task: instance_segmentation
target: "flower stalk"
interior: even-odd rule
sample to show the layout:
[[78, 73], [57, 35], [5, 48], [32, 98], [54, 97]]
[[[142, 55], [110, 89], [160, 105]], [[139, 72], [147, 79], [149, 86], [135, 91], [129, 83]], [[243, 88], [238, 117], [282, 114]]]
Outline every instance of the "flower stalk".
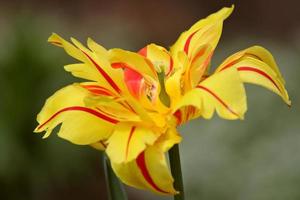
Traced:
[[178, 194], [174, 195], [174, 200], [184, 200], [184, 192], [183, 179], [182, 175], [180, 158], [179, 145], [177, 144], [170, 149], [169, 154], [170, 166], [172, 174], [174, 178], [174, 185], [175, 189], [179, 192]]
[[106, 155], [104, 153], [103, 157], [104, 171], [106, 179], [107, 188], [108, 194], [108, 199], [111, 200], [126, 200], [128, 199], [123, 186], [121, 182], [120, 182], [118, 178], [113, 171], [111, 167], [108, 159]]

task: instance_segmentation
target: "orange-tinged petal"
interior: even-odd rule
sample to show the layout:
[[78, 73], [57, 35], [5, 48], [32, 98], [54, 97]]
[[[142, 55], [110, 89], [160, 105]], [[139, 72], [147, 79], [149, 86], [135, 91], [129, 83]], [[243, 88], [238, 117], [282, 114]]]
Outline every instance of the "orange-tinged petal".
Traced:
[[58, 124], [62, 123], [61, 127], [58, 134], [59, 136], [76, 144], [82, 144], [80, 145], [96, 143], [101, 140], [106, 139], [110, 136], [114, 126], [119, 121], [108, 116], [103, 113], [91, 108], [85, 106], [84, 102], [84, 98], [88, 95], [88, 91], [84, 89], [80, 86], [76, 84], [74, 84], [61, 89], [58, 91], [47, 100], [42, 110], [38, 115], [37, 119], [40, 125], [35, 129], [35, 132], [40, 132], [47, 131], [44, 137], [48, 137], [52, 131]]
[[[167, 112], [168, 109], [166, 107], [159, 98], [159, 94], [161, 89], [159, 82], [156, 77], [154, 79], [146, 74], [142, 74], [145, 72], [142, 68], [137, 67], [140, 65], [133, 67], [134, 62], [131, 63], [129, 62], [131, 59], [122, 56], [123, 61], [119, 59], [116, 63], [112, 59], [112, 66], [115, 68], [123, 69], [124, 73], [124, 81], [127, 88], [131, 95], [146, 109], [150, 111], [159, 112]], [[138, 61], [133, 59], [135, 57], [138, 59], [143, 59], [147, 65], [152, 66], [152, 63], [146, 58], [137, 54], [131, 53], [132, 61]], [[123, 53], [129, 54], [125, 51], [121, 51], [117, 54], [124, 56]], [[112, 54], [113, 54], [117, 52], [112, 50]], [[134, 64], [142, 63], [137, 62]], [[157, 76], [156, 71], [155, 76]], [[122, 57], [117, 58], [120, 59]]]
[[144, 85], [144, 79], [142, 75], [134, 70], [129, 68], [125, 68], [124, 71], [124, 80], [127, 87], [129, 91], [135, 98], [139, 99], [142, 94], [142, 90]]
[[285, 83], [273, 57], [267, 50], [261, 47], [257, 46], [251, 47], [236, 53], [229, 57], [217, 68], [217, 72], [226, 70], [229, 68], [236, 68], [238, 71], [242, 80], [242, 81], [259, 85], [264, 87], [272, 91], [282, 97], [282, 98], [289, 106], [291, 103], [288, 94], [285, 88]]
[[109, 138], [107, 147], [106, 152], [112, 162], [117, 163], [129, 162], [136, 158], [141, 152], [145, 150], [146, 146], [151, 145], [155, 142], [159, 135], [159, 134], [155, 133], [150, 129], [136, 126], [131, 124], [121, 123], [115, 128], [115, 130], [110, 138]]

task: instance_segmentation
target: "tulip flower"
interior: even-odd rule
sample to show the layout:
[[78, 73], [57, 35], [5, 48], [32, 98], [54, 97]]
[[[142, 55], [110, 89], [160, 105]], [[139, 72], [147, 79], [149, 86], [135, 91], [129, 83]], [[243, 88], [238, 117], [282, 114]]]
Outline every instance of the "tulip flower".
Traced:
[[[113, 49], [107, 50], [89, 38], [86, 47], [71, 37], [72, 44], [56, 34], [51, 35], [49, 43], [64, 48], [65, 52], [80, 62], [65, 66], [65, 70], [86, 81], [72, 84], [61, 89], [50, 97], [37, 117], [38, 125], [34, 132], [46, 132], [44, 138], [48, 137], [54, 128], [61, 124], [58, 136], [78, 145], [89, 145], [97, 149], [105, 151], [109, 159], [114, 172], [123, 183], [137, 188], [149, 190], [159, 194], [170, 195], [178, 195], [183, 192], [179, 185], [173, 186], [174, 180], [167, 163], [166, 154], [170, 149], [181, 141], [181, 135], [177, 130], [178, 126], [190, 120], [201, 117], [209, 120], [215, 112], [222, 118], [231, 120], [243, 119], [247, 108], [246, 96], [244, 83], [250, 83], [262, 86], [277, 94], [290, 106], [290, 101], [285, 87], [285, 83], [273, 57], [269, 51], [259, 46], [253, 46], [238, 52], [229, 57], [211, 73], [210, 67], [211, 59], [221, 35], [224, 20], [232, 13], [234, 7], [222, 9], [195, 24], [188, 30], [181, 34], [179, 38], [169, 50], [155, 44], [149, 44], [136, 53], [120, 49]], [[171, 160], [170, 166], [174, 169], [174, 164]]]

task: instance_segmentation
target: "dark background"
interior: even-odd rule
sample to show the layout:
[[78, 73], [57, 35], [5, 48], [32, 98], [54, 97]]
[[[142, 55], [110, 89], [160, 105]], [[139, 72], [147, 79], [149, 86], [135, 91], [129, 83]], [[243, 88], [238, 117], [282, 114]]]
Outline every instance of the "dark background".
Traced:
[[[198, 20], [223, 7], [235, 3], [235, 10], [229, 19], [225, 21], [223, 35], [213, 59], [213, 66], [217, 66], [224, 58], [241, 49], [257, 44], [268, 48], [274, 55], [286, 80], [293, 105], [291, 109], [284, 105], [280, 98], [270, 92], [255, 86], [247, 86], [249, 110], [244, 121], [225, 121], [216, 117], [210, 121], [198, 119], [180, 128], [184, 138], [181, 148], [182, 162], [187, 200], [300, 200], [300, 163], [299, 106], [300, 62], [299, 58], [300, 48], [300, 16], [299, 11], [300, 3], [291, 0], [279, 1], [256, 0], [246, 1], [90, 1], [63, 1], [59, 0], [35, 1], [0, 0], [0, 178], [0, 199], [44, 200], [87, 199], [107, 199], [105, 183], [103, 174], [101, 153], [89, 147], [73, 145], [53, 135], [47, 140], [42, 140], [40, 135], [32, 132], [36, 124], [35, 118], [46, 98], [58, 89], [74, 81], [79, 81], [63, 70], [62, 65], [75, 62], [60, 49], [53, 47], [46, 42], [49, 35], [54, 31], [66, 38], [73, 36], [84, 42], [89, 36], [107, 48], [119, 47], [134, 51], [152, 42], [168, 47], [175, 41], [181, 32], [187, 29]], [[146, 192], [126, 187], [130, 199], [171, 199], [171, 197], [162, 197]]]

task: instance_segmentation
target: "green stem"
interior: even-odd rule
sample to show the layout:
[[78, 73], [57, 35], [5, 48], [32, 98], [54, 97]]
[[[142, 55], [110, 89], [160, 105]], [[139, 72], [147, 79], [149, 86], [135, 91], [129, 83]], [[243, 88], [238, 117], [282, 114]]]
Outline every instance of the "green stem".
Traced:
[[179, 145], [177, 144], [170, 149], [169, 154], [170, 165], [172, 174], [174, 178], [174, 186], [177, 191], [179, 191], [179, 194], [175, 195], [174, 196], [174, 200], [184, 200], [184, 191], [182, 174], [181, 167], [180, 156], [179, 149]]
[[119, 180], [118, 178], [113, 171], [111, 167], [108, 159], [106, 155], [104, 155], [103, 158], [104, 170], [106, 179], [108, 194], [109, 200], [127, 200], [127, 197], [124, 188], [122, 184]]

